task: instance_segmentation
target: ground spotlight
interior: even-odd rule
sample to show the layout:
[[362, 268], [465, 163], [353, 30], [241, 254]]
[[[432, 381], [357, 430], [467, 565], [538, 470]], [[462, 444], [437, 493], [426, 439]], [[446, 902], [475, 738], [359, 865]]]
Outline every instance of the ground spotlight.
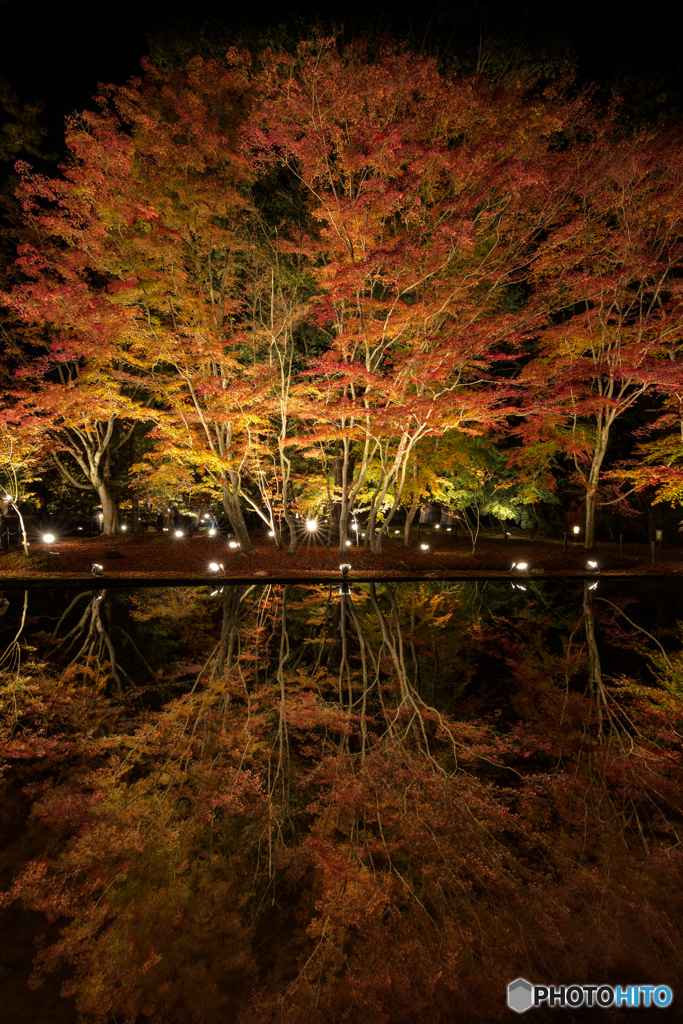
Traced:
[[429, 545], [425, 544], [421, 544], [420, 546], [422, 551], [428, 551], [429, 549]]
[[600, 572], [599, 566], [597, 562], [592, 560], [588, 560], [586, 564], [586, 568], [589, 572], [596, 573]]
[[91, 573], [93, 577], [101, 577], [103, 574], [103, 566], [97, 563], [93, 563], [91, 567]]
[[42, 538], [43, 542], [48, 544], [53, 543], [55, 539], [54, 535], [53, 535], [49, 533], [45, 533]]
[[128, 525], [124, 524], [122, 525], [121, 526], [121, 531], [125, 532], [127, 530], [127, 526]]
[[524, 562], [518, 562], [520, 563], [513, 562], [511, 567], [511, 571], [515, 571], [519, 573], [525, 573], [528, 571], [529, 567], [528, 563]]
[[223, 564], [214, 562], [210, 562], [208, 568], [209, 572], [215, 575], [220, 576], [224, 576], [225, 572]]
[[228, 545], [230, 549], [236, 549], [240, 547], [240, 546], [239, 542], [231, 541], [230, 540], [229, 545]]
[[339, 565], [339, 569], [343, 576], [347, 576], [352, 567], [347, 563], [343, 563]]
[[184, 535], [182, 530], [175, 530], [173, 535], [177, 538], [181, 538]]
[[216, 534], [216, 529], [214, 528], [210, 528], [208, 532], [208, 535], [211, 536], [215, 536]]
[[318, 526], [317, 520], [312, 519], [308, 519], [306, 522], [306, 528], [311, 532], [317, 531]]
[[580, 533], [580, 527], [578, 526], [574, 526], [573, 528], [573, 532], [576, 536], [577, 535]]

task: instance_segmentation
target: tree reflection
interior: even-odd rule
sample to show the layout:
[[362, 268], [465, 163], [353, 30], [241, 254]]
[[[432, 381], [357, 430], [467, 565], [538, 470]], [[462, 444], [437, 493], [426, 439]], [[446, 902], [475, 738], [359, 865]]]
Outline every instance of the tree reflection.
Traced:
[[[80, 595], [58, 620], [48, 658], [23, 664], [24, 682], [11, 728], [8, 703], [3, 750], [10, 766], [7, 781], [31, 794], [30, 830], [48, 836], [46, 852], [16, 869], [8, 896], [65, 923], [59, 943], [38, 952], [38, 976], [66, 960], [74, 975], [69, 987], [85, 1020], [151, 1018], [160, 1021], [302, 1022], [451, 1019], [454, 999], [471, 1022], [505, 1018], [504, 985], [519, 974], [543, 981], [628, 982], [650, 978], [676, 984], [682, 905], [678, 832], [683, 803], [679, 773], [683, 703], [681, 640], [637, 625], [636, 612], [606, 591], [558, 589], [530, 580], [525, 591], [481, 584], [310, 586], [225, 586], [221, 592], [171, 591], [120, 597], [116, 615], [92, 595]], [[144, 667], [163, 628], [176, 631], [176, 663], [164, 673]], [[609, 668], [618, 643], [638, 646], [645, 674], [629, 678]], [[119, 669], [124, 640], [138, 650], [137, 675]], [[98, 672], [114, 680], [113, 693], [92, 684]]]

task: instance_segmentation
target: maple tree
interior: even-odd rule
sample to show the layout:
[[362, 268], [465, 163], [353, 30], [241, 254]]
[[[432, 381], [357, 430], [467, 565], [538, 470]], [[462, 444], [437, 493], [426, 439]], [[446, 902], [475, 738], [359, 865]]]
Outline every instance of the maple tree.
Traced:
[[308, 413], [310, 442], [335, 445], [335, 501], [339, 503], [340, 547], [345, 548], [350, 513], [357, 505], [367, 514], [366, 547], [376, 553], [402, 498], [411, 454], [422, 437], [447, 431], [482, 432], [504, 415], [506, 390], [490, 373], [493, 360], [514, 354], [515, 346], [539, 312], [531, 305], [510, 313], [500, 300], [523, 276], [536, 237], [554, 215], [543, 184], [543, 162], [554, 159], [547, 140], [576, 110], [549, 98], [526, 102], [521, 86], [493, 95], [468, 83], [448, 82], [438, 75], [434, 61], [402, 53], [389, 43], [374, 62], [359, 44], [340, 54], [330, 41], [301, 45], [296, 55], [272, 54], [259, 78], [260, 97], [242, 134], [261, 166], [284, 165], [307, 194], [314, 229], [306, 242], [318, 287], [317, 324], [331, 334], [329, 351], [311, 363], [307, 373], [317, 393]]
[[560, 163], [555, 187], [566, 190], [570, 199], [550, 231], [533, 266], [533, 277], [547, 295], [552, 314], [540, 337], [539, 353], [521, 373], [531, 414], [528, 431], [533, 440], [541, 436], [570, 454], [586, 495], [585, 547], [594, 548], [602, 471], [614, 426], [645, 394], [671, 396], [681, 391], [680, 343], [683, 330], [683, 307], [680, 300], [681, 219], [683, 215], [683, 167], [678, 139], [664, 134], [624, 137], [609, 118], [588, 121], [582, 134], [567, 143], [564, 169]]

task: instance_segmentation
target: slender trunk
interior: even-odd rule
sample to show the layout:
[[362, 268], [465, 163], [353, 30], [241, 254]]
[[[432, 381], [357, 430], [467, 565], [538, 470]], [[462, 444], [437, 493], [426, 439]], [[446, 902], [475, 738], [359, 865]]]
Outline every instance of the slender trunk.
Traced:
[[406, 516], [406, 521], [404, 529], [404, 547], [409, 548], [411, 545], [410, 539], [412, 527], [415, 519], [419, 511], [419, 505], [416, 504], [409, 509], [408, 510]]
[[249, 537], [240, 502], [235, 480], [223, 479], [223, 505], [230, 524], [240, 546], [241, 552], [245, 554], [253, 554], [254, 550]]
[[418, 458], [417, 453], [415, 453], [413, 465], [413, 495], [410, 508], [407, 512], [404, 530], [404, 547], [409, 548], [411, 531], [414, 520], [419, 510], [419, 502], [417, 492]]
[[339, 542], [340, 534], [341, 512], [342, 507], [340, 495], [342, 490], [343, 470], [343, 461], [337, 453], [333, 460], [333, 501], [330, 508], [329, 523], [329, 536], [330, 542]]
[[17, 505], [13, 501], [11, 504], [17, 514], [20, 525], [22, 537], [22, 544], [25, 556], [29, 556], [29, 546], [23, 517]]
[[296, 555], [298, 540], [296, 524], [296, 519], [290, 511], [290, 498], [289, 494], [290, 484], [290, 465], [281, 446], [280, 455], [280, 470], [283, 480], [283, 512], [285, 517], [285, 521], [290, 532], [290, 546], [287, 555]]
[[352, 472], [352, 467], [353, 461], [350, 457], [349, 449], [350, 443], [348, 439], [344, 437], [343, 442], [343, 459], [341, 469], [341, 498], [339, 532], [339, 549], [341, 554], [346, 554], [347, 549], [349, 510], [349, 477]]
[[609, 431], [609, 426], [598, 426], [597, 442], [590, 470], [588, 475], [586, 497], [586, 519], [584, 545], [585, 549], [589, 551], [595, 550], [596, 542], [596, 521], [598, 505], [598, 498], [601, 467], [606, 453]]
[[139, 500], [135, 495], [132, 498], [132, 527], [133, 533], [139, 533], [140, 531]]

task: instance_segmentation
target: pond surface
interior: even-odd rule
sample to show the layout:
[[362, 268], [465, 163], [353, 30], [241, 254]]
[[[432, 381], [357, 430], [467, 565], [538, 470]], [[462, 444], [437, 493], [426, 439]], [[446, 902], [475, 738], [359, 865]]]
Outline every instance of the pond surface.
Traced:
[[474, 678], [503, 681], [505, 659], [491, 640], [495, 634], [542, 637], [548, 654], [571, 654], [578, 679], [588, 671], [588, 647], [594, 647], [603, 670], [645, 680], [652, 675], [648, 653], [676, 652], [683, 641], [676, 624], [683, 618], [682, 585], [679, 579], [567, 581], [545, 581], [523, 578], [513, 583], [496, 581], [262, 585], [242, 586], [221, 585], [221, 581], [202, 588], [173, 587], [148, 589], [53, 589], [5, 592], [6, 610], [0, 621], [0, 633], [5, 645], [29, 646], [54, 667], [86, 665], [109, 675], [108, 689], [123, 695], [131, 686], [152, 692], [163, 681], [180, 689], [194, 677], [188, 663], [208, 658], [206, 671], [215, 674], [239, 663], [243, 677], [257, 687], [286, 665], [300, 669], [324, 667], [348, 675], [361, 667], [363, 648], [379, 674], [396, 671], [395, 653], [401, 650], [401, 669], [418, 689], [445, 695], [469, 689]]
[[[211, 586], [197, 588], [7, 591], [1, 623], [3, 717], [3, 887], [15, 901], [8, 919], [12, 1024], [37, 1015], [63, 991], [64, 1018], [108, 1019], [267, 1022], [451, 1021], [456, 1001], [468, 1021], [505, 1021], [507, 984], [520, 975], [535, 984], [680, 985], [683, 900], [681, 737], [683, 733], [683, 637], [679, 579], [549, 581], [522, 578], [514, 583], [489, 581]], [[537, 1008], [535, 1020], [593, 1020], [590, 1009]], [[36, 966], [45, 988], [27, 989], [37, 936], [44, 935]], [[678, 1019], [675, 1002], [656, 1019]]]

